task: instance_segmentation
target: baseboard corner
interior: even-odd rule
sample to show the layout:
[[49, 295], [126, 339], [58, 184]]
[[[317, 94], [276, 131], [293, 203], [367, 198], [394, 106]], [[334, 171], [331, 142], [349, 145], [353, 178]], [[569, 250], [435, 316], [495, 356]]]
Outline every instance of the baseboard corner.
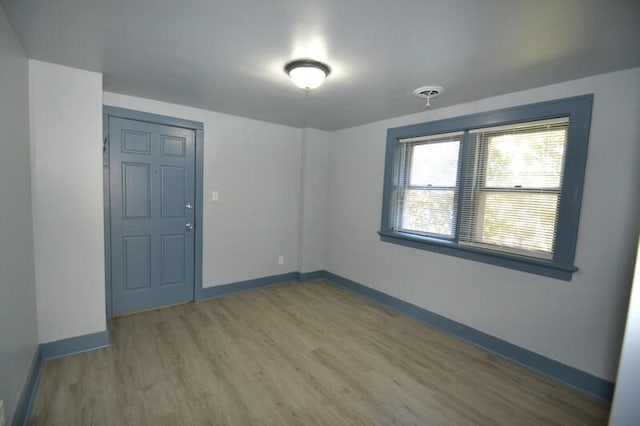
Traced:
[[20, 426], [27, 425], [29, 420], [35, 397], [39, 383], [42, 370], [43, 361], [42, 354], [41, 345], [37, 345], [31, 364], [24, 387], [17, 404], [13, 419], [10, 423], [14, 426]]

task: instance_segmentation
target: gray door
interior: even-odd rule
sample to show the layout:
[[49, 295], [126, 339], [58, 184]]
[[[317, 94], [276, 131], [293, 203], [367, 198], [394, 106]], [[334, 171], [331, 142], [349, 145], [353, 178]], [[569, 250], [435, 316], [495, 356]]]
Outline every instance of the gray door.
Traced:
[[111, 292], [114, 315], [193, 300], [194, 294], [194, 263], [195, 135], [193, 130], [120, 118], [108, 117], [110, 185], [111, 257]]

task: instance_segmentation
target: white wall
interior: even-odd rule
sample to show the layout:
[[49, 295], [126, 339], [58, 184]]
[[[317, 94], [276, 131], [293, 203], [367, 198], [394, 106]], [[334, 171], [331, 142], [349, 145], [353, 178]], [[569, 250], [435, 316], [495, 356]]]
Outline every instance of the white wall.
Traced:
[[[639, 197], [640, 119], [640, 69], [632, 69], [486, 99], [369, 124], [332, 133], [330, 150], [328, 235], [326, 267], [330, 271], [427, 309], [515, 344], [605, 379], [614, 380], [631, 277], [635, 239], [638, 234]], [[595, 94], [584, 194], [575, 263], [580, 269], [570, 283], [444, 255], [381, 242], [376, 233], [380, 225], [385, 140], [387, 128], [588, 93]]]
[[610, 426], [624, 426], [634, 424], [638, 419], [638, 389], [640, 389], [640, 250], [639, 248], [635, 266], [635, 272], [627, 317], [621, 357], [618, 371], [614, 398], [612, 406], [610, 421]]
[[30, 179], [27, 59], [0, 6], [0, 400], [4, 400], [6, 422], [10, 425], [17, 403], [24, 386], [38, 342], [33, 245]]
[[[194, 108], [112, 93], [104, 93], [104, 104], [108, 105], [202, 122], [204, 126], [204, 173], [203, 286], [208, 287], [297, 271], [302, 141], [302, 130], [298, 129]], [[213, 190], [219, 191], [219, 202], [212, 202], [210, 196]], [[277, 265], [278, 256], [284, 256], [286, 262], [281, 266]]]
[[102, 78], [100, 74], [29, 59], [29, 83], [32, 191], [39, 341], [47, 342], [106, 330], [104, 284], [104, 246], [102, 166]]
[[328, 208], [327, 204], [328, 194], [328, 165], [329, 139], [330, 133], [308, 128], [303, 130], [303, 147], [301, 167], [301, 180], [300, 184], [301, 196], [299, 243], [298, 272], [311, 272], [325, 269], [326, 222]]

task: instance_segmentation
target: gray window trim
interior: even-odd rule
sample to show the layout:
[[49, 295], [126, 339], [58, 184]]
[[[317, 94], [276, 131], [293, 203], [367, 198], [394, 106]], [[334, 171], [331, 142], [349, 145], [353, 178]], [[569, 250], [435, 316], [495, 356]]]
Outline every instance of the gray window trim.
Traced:
[[[382, 241], [454, 256], [568, 281], [572, 279], [573, 272], [578, 270], [574, 263], [589, 137], [593, 99], [594, 95], [590, 94], [480, 113], [447, 119], [388, 129], [385, 158], [385, 166], [381, 223], [379, 234]], [[513, 124], [551, 118], [566, 117], [570, 119], [564, 167], [563, 184], [563, 196], [560, 202], [556, 243], [553, 259], [548, 261], [457, 244], [460, 215], [456, 218], [456, 236], [453, 241], [426, 237], [394, 231], [394, 203], [392, 199], [392, 190], [400, 169], [399, 158], [399, 140], [414, 137], [433, 135], [457, 131], [465, 131], [492, 126]], [[469, 146], [466, 136], [461, 147], [463, 151]], [[462, 164], [461, 170], [466, 170], [465, 164]], [[460, 159], [465, 159], [467, 155], [462, 155]]]

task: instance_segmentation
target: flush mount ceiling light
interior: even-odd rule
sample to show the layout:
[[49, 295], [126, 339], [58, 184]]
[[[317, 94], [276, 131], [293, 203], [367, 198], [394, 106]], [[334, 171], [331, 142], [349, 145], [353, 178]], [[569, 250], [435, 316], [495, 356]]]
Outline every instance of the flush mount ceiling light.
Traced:
[[329, 66], [321, 62], [308, 59], [300, 59], [287, 63], [284, 68], [285, 71], [289, 76], [295, 85], [308, 92], [309, 91], [317, 88], [322, 84], [331, 71]]
[[426, 99], [426, 103], [425, 108], [430, 107], [430, 100], [440, 95], [444, 92], [444, 88], [440, 86], [423, 86], [425, 87], [420, 87], [414, 90], [413, 93], [416, 96], [423, 99]]

